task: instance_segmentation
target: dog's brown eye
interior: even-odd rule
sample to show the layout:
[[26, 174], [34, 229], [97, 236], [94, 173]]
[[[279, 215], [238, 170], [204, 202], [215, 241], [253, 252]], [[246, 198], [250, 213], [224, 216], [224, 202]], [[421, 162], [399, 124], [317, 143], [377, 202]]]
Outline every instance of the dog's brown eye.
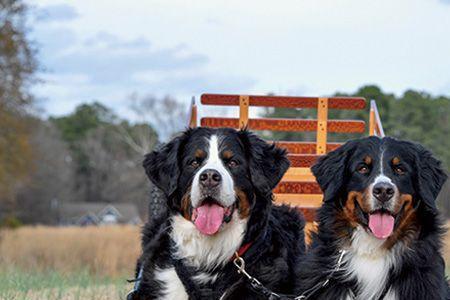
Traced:
[[238, 166], [238, 162], [234, 160], [232, 160], [228, 162], [228, 166], [232, 168], [233, 168]]
[[357, 171], [362, 174], [367, 174], [369, 171], [369, 169], [367, 165], [362, 165], [358, 167]]
[[402, 167], [397, 166], [393, 168], [395, 169], [394, 170], [397, 174], [402, 175], [406, 172], [405, 171]]
[[198, 168], [199, 166], [199, 162], [196, 160], [195, 160], [191, 162], [191, 166], [195, 168]]

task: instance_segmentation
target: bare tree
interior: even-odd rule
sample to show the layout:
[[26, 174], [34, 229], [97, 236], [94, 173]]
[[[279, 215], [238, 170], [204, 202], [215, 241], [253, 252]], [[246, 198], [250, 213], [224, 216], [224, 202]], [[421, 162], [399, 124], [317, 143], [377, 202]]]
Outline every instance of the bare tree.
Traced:
[[79, 195], [75, 194], [74, 184], [75, 168], [70, 151], [67, 146], [61, 139], [59, 131], [54, 127], [52, 123], [38, 120], [33, 120], [33, 134], [31, 140], [31, 145], [33, 149], [33, 159], [29, 166], [30, 177], [22, 182], [22, 187], [18, 190], [17, 197], [18, 215], [20, 219], [26, 222], [56, 223], [57, 219], [57, 207], [61, 202], [79, 199]]
[[166, 96], [160, 99], [152, 95], [140, 97], [136, 94], [134, 94], [130, 97], [131, 101], [130, 109], [138, 120], [142, 123], [150, 123], [156, 130], [161, 140], [164, 141], [170, 138], [177, 132], [184, 129], [188, 123], [188, 105], [181, 103], [171, 96]]
[[[88, 195], [87, 201], [104, 202], [121, 202], [136, 203], [139, 207], [143, 208], [147, 197], [146, 180], [145, 175], [141, 167], [142, 161], [142, 156], [138, 153], [130, 151], [130, 147], [119, 139], [115, 126], [101, 126], [92, 130], [81, 143], [81, 147], [88, 157], [90, 170], [88, 178], [86, 178], [87, 184], [83, 186], [90, 191], [83, 194]], [[129, 134], [133, 137], [133, 131]]]
[[146, 124], [137, 124], [132, 127], [126, 122], [122, 122], [117, 126], [117, 130], [120, 138], [135, 152], [143, 156], [147, 153], [150, 152], [157, 142], [157, 136], [153, 128], [152, 128]]
[[[119, 127], [119, 132], [122, 140], [126, 142], [134, 151], [141, 155], [141, 159], [147, 153], [155, 146], [155, 140], [151, 140], [153, 127], [157, 132], [160, 139], [164, 142], [179, 131], [184, 129], [188, 124], [188, 106], [180, 103], [170, 96], [167, 96], [161, 99], [151, 95], [140, 97], [136, 94], [130, 96], [131, 103], [130, 109], [139, 124], [151, 124], [151, 126], [139, 126], [135, 125], [135, 130], [131, 131], [126, 127], [126, 123], [122, 123]], [[145, 177], [140, 177], [134, 180], [140, 187], [150, 185], [151, 197], [150, 195], [149, 209], [150, 215], [155, 225], [159, 224], [158, 218], [164, 216], [166, 209], [164, 202], [162, 193], [144, 178], [143, 184], [141, 180]], [[147, 202], [148, 195], [144, 195], [135, 199], [141, 199], [139, 206]], [[134, 190], [141, 192], [142, 188]], [[139, 174], [143, 174], [139, 168]]]

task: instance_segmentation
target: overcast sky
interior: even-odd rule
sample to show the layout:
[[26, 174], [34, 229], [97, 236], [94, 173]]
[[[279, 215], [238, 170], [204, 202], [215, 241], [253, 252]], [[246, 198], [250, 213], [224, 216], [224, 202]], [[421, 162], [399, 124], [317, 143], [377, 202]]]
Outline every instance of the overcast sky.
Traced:
[[433, 94], [450, 95], [450, 0], [287, 0], [273, 1], [197, 0], [193, 1], [147, 0], [100, 1], [84, 0], [68, 1], [36, 0], [31, 2], [37, 17], [31, 24], [31, 36], [40, 48], [38, 58], [43, 69], [40, 75], [44, 82], [35, 88], [35, 92], [42, 100], [41, 105], [51, 116], [69, 113], [77, 104], [97, 100], [113, 108], [118, 113], [126, 117], [127, 100], [132, 93], [162, 95], [171, 94], [187, 105], [191, 96], [198, 96], [204, 92], [251, 93], [264, 94], [270, 92], [280, 94], [326, 96], [338, 91], [353, 92], [361, 85], [375, 83], [386, 91], [399, 94], [410, 88], [427, 91]]

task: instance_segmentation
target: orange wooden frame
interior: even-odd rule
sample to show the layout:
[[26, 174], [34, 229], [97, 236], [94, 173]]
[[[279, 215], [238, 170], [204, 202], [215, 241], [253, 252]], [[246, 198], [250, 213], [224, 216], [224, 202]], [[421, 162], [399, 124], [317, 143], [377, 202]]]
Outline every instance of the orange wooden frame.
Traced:
[[[358, 97], [332, 97], [326, 98], [306, 97], [234, 95], [203, 94], [200, 102], [205, 105], [216, 105], [239, 106], [239, 118], [231, 118], [217, 117], [200, 119], [200, 126], [217, 127], [250, 128], [256, 130], [312, 131], [316, 133], [316, 142], [275, 142], [281, 146], [287, 148], [289, 152], [288, 157], [291, 161], [291, 166], [285, 174], [279, 185], [274, 191], [274, 201], [280, 204], [285, 203], [299, 206], [308, 221], [312, 221], [315, 216], [315, 209], [321, 206], [323, 196], [311, 171], [310, 167], [316, 160], [320, 156], [339, 147], [343, 143], [327, 143], [329, 132], [349, 132], [362, 133], [366, 132], [365, 122], [354, 120], [329, 120], [328, 115], [329, 109], [347, 109], [356, 110], [365, 108], [365, 99]], [[269, 119], [265, 118], [249, 119], [249, 106], [270, 107], [301, 108], [317, 108], [317, 120], [305, 119]], [[371, 99], [369, 117], [369, 135], [384, 137], [384, 131], [375, 101]], [[197, 127], [197, 106], [193, 97], [190, 114], [189, 127]]]

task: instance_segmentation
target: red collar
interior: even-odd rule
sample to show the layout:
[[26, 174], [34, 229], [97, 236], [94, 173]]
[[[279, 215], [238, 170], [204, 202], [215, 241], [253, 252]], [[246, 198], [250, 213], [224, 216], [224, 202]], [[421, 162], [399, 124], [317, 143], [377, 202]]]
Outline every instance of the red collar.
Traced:
[[253, 242], [248, 242], [250, 243], [247, 243], [241, 246], [232, 257], [231, 260], [232, 260], [245, 254], [247, 250], [251, 247], [252, 243]]

